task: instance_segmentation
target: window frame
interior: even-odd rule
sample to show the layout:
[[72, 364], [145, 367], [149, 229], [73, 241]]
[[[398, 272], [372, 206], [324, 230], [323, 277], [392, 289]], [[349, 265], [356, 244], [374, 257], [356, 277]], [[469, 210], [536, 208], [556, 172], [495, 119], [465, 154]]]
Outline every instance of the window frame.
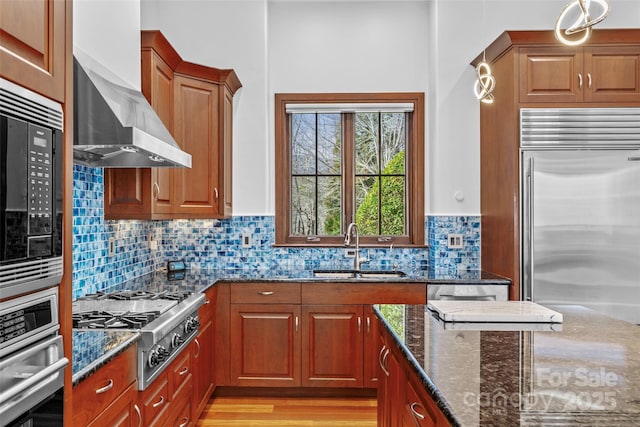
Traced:
[[[294, 236], [290, 234], [291, 226], [291, 154], [289, 116], [286, 112], [286, 104], [321, 103], [342, 103], [347, 104], [370, 103], [413, 103], [413, 114], [406, 124], [407, 132], [406, 162], [407, 196], [407, 236], [360, 236], [360, 246], [381, 247], [390, 245], [408, 247], [424, 247], [424, 202], [425, 198], [424, 151], [425, 120], [424, 107], [424, 92], [390, 92], [381, 93], [275, 93], [275, 246], [332, 247], [344, 245], [344, 236]], [[346, 163], [343, 167], [343, 193], [350, 190], [351, 196], [343, 199], [343, 216], [349, 213], [354, 217], [355, 189], [353, 180], [354, 154], [351, 150], [343, 154]], [[343, 133], [353, 131], [353, 122], [347, 119]], [[342, 223], [344, 229], [353, 219], [343, 217]]]

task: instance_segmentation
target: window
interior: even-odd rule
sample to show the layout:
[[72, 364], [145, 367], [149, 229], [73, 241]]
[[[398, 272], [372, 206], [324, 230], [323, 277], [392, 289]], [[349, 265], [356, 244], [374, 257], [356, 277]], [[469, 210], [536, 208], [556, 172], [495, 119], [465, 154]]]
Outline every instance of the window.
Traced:
[[276, 94], [276, 245], [332, 246], [343, 245], [345, 232], [349, 223], [354, 222], [358, 225], [361, 245], [424, 245], [424, 95], [420, 93], [385, 93], [381, 94]]

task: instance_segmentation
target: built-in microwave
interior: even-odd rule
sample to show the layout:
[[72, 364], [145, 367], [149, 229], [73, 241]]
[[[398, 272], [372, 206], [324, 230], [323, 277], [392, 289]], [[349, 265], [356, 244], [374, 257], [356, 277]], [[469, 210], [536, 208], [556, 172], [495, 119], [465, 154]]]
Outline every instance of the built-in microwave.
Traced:
[[0, 78], [0, 299], [59, 284], [62, 274], [62, 171], [63, 113], [61, 104]]

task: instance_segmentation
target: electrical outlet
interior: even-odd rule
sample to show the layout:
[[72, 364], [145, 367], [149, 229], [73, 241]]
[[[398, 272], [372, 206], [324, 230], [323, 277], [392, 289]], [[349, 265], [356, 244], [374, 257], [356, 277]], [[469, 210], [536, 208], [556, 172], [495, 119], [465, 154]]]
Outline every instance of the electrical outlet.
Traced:
[[244, 248], [250, 248], [251, 246], [251, 234], [249, 233], [243, 233], [241, 237], [241, 246]]
[[448, 234], [447, 239], [447, 244], [448, 248], [453, 249], [462, 249], [463, 247], [463, 238], [462, 234]]
[[152, 250], [157, 250], [158, 248], [158, 241], [155, 239], [153, 233], [149, 234], [149, 249]]
[[108, 257], [113, 257], [115, 254], [115, 239], [114, 237], [110, 237], [108, 240]]
[[356, 257], [355, 256], [356, 250], [353, 248], [346, 248], [345, 251], [345, 257], [352, 258]]

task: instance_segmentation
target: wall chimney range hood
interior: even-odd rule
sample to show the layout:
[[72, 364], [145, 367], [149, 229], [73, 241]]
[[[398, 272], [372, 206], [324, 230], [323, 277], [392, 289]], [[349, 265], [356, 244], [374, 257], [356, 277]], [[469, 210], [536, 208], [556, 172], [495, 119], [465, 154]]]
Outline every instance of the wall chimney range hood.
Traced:
[[181, 150], [176, 142], [141, 92], [131, 86], [78, 48], [74, 46], [74, 162], [93, 167], [111, 167], [126, 168], [149, 167], [191, 167], [191, 155]]

